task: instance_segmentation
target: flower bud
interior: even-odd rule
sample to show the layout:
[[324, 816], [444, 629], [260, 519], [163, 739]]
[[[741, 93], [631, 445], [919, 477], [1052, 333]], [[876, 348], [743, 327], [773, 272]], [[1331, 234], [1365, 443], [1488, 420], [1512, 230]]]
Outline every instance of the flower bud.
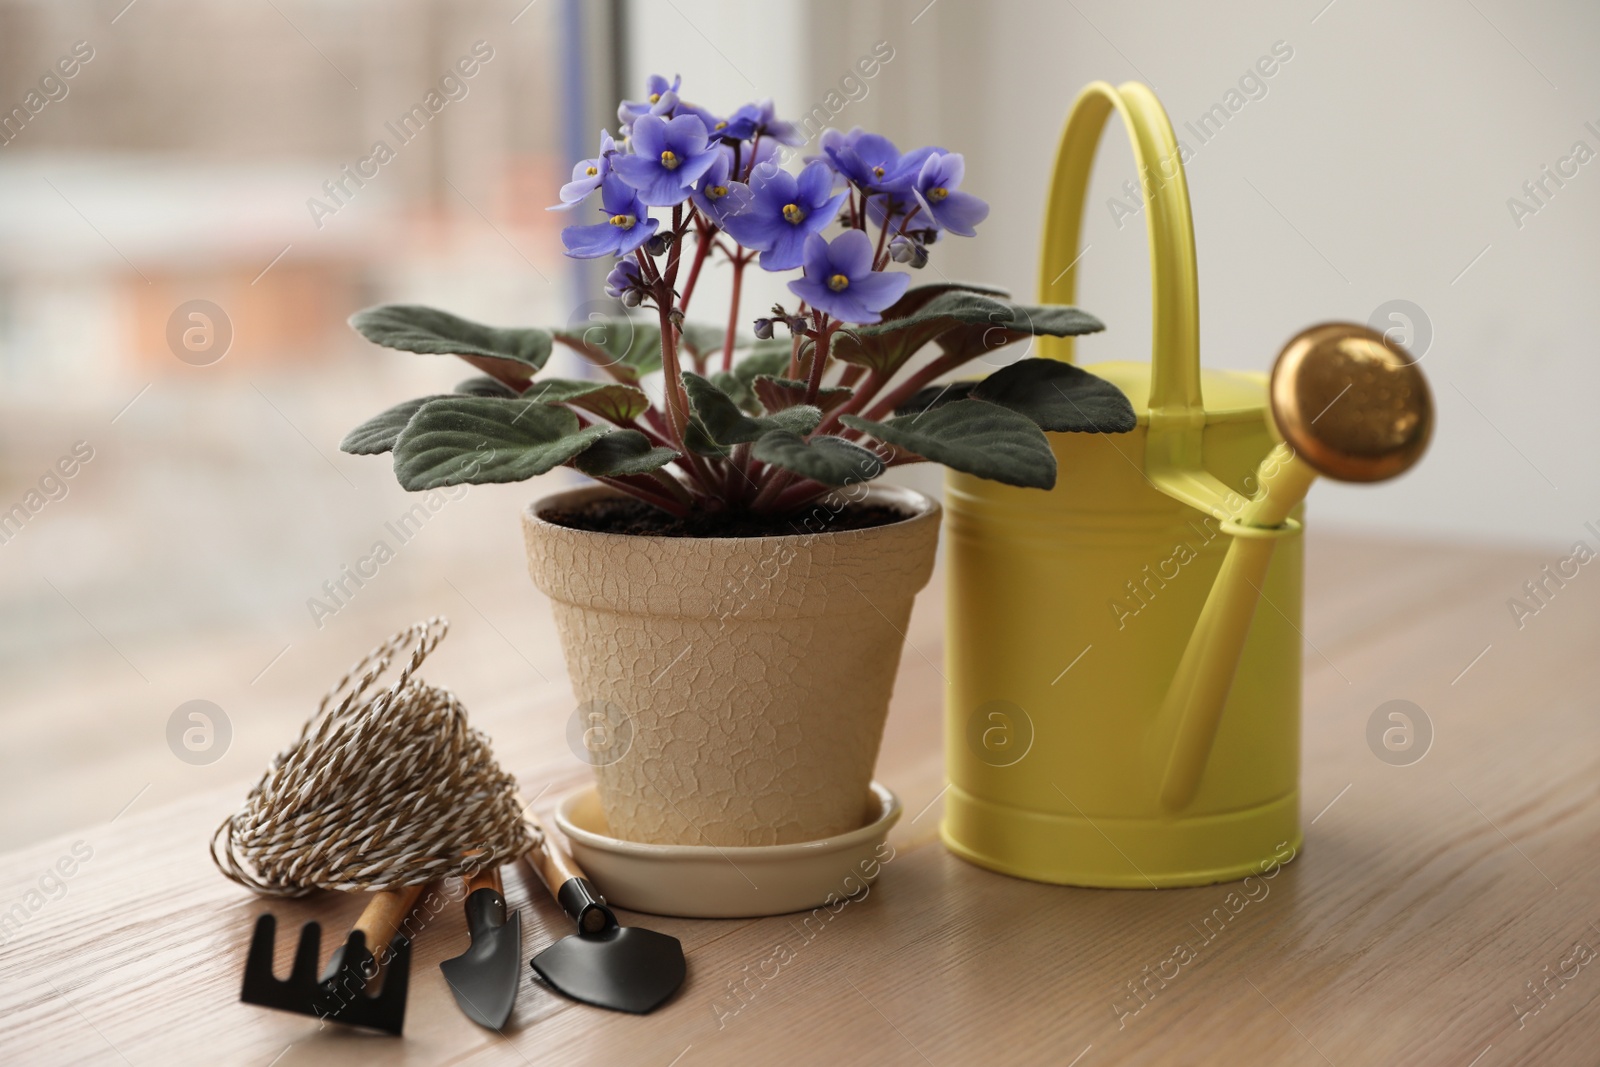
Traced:
[[897, 235], [890, 241], [889, 248], [890, 259], [898, 263], [907, 264], [916, 269], [924, 267], [929, 259], [926, 247], [919, 242], [904, 235]]
[[650, 238], [645, 245], [646, 253], [654, 257], [665, 254], [670, 247], [671, 243], [670, 235], [658, 233]]
[[757, 339], [766, 340], [773, 338], [773, 321], [769, 318], [759, 318], [754, 321], [753, 329], [754, 335]]
[[632, 288], [622, 291], [620, 297], [621, 303], [626, 307], [635, 308], [640, 306], [644, 297], [644, 293], [640, 290], [636, 288]]

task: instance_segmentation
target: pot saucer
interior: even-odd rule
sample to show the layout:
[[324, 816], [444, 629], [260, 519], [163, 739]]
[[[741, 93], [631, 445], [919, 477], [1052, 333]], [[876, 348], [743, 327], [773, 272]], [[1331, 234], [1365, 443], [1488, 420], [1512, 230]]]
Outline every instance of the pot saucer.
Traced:
[[889, 831], [903, 812], [898, 797], [880, 782], [872, 782], [867, 824], [854, 831], [818, 840], [771, 846], [658, 845], [632, 842], [612, 837], [594, 785], [566, 796], [556, 808], [555, 823], [568, 839], [574, 856], [611, 904], [630, 910], [670, 916], [705, 918], [759, 917], [808, 910], [857, 893], [875, 881], [882, 863], [893, 854], [880, 852]]

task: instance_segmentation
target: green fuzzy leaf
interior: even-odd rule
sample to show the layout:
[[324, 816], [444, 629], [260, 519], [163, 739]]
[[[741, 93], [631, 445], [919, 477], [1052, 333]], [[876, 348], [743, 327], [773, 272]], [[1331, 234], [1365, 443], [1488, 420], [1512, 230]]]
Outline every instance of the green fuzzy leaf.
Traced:
[[759, 418], [746, 415], [729, 395], [706, 379], [691, 372], [683, 372], [683, 382], [694, 414], [685, 443], [698, 452], [721, 454], [729, 446], [751, 442], [774, 429], [783, 429], [802, 434], [810, 433], [821, 421], [822, 413], [817, 407], [802, 405]]
[[570, 404], [596, 414], [609, 421], [621, 424], [629, 422], [649, 408], [649, 399], [643, 391], [634, 386], [613, 382], [590, 381], [556, 378], [543, 378], [532, 383], [522, 395], [523, 399], [548, 404]]
[[[808, 382], [768, 375], [758, 375], [752, 383], [753, 392], [766, 412], [776, 412], [804, 403]], [[853, 395], [853, 389], [841, 386], [830, 386], [820, 388], [815, 403], [825, 414], [842, 404]]]
[[550, 333], [535, 328], [499, 328], [482, 325], [439, 310], [416, 305], [384, 305], [360, 311], [349, 320], [352, 327], [370, 341], [389, 348], [425, 354], [454, 354], [496, 379], [508, 383], [527, 382], [548, 360], [552, 346]]
[[978, 383], [974, 381], [956, 381], [925, 386], [893, 411], [896, 416], [916, 414], [970, 396]]
[[1009, 301], [1010, 293], [1008, 289], [974, 283], [942, 282], [909, 287], [895, 303], [881, 313], [885, 320], [905, 317], [920, 309], [937, 296], [950, 292], [962, 291], [973, 293], [1003, 301]]
[[454, 393], [466, 395], [513, 398], [519, 395], [518, 391], [495, 378], [484, 376], [478, 376], [458, 382], [454, 389]]
[[1018, 340], [1036, 335], [1073, 336], [1096, 332], [1104, 329], [1104, 324], [1094, 316], [1075, 307], [1066, 305], [1032, 305], [1008, 304], [1009, 315], [993, 317], [982, 323], [963, 323], [939, 336], [936, 341], [945, 353], [963, 361], [983, 356]]
[[517, 399], [453, 396], [426, 402], [409, 422], [394, 448], [394, 469], [401, 486], [412, 492], [463, 483], [481, 484], [520, 481], [546, 472], [573, 458], [611, 430], [599, 425], [580, 429], [576, 414], [564, 408]]
[[678, 458], [680, 454], [669, 448], [653, 446], [646, 434], [632, 430], [616, 430], [601, 437], [573, 459], [573, 466], [583, 473], [595, 477], [613, 477], [651, 473]]
[[980, 381], [963, 381], [927, 386], [895, 410], [895, 415], [911, 415], [970, 397], [995, 403], [1027, 416], [1043, 430], [1054, 432], [1087, 432], [1124, 433], [1133, 429], [1137, 421], [1130, 403], [1118, 387], [1074, 365], [1051, 359], [1025, 359], [1013, 364]]
[[1022, 337], [1038, 334], [1065, 336], [1094, 332], [1105, 328], [1099, 320], [1077, 308], [1063, 305], [1016, 305], [965, 289], [953, 289], [937, 294], [908, 315], [876, 324], [843, 329], [833, 338], [831, 352], [838, 359], [891, 375], [925, 345], [937, 339], [948, 351], [970, 359]]
[[659, 327], [627, 316], [592, 316], [582, 328], [553, 331], [554, 338], [568, 345], [621, 381], [634, 384], [641, 378], [662, 368], [661, 340]]
[[871, 451], [855, 443], [839, 437], [824, 435], [808, 440], [795, 433], [783, 430], [775, 430], [764, 435], [754, 443], [750, 454], [755, 458], [825, 485], [840, 487], [877, 478], [884, 470], [884, 461]]
[[437, 394], [405, 401], [366, 421], [348, 433], [340, 443], [339, 450], [352, 455], [373, 455], [386, 453], [392, 450], [405, 427], [420, 408], [430, 401], [445, 398]]
[[1019, 361], [996, 372], [977, 384], [971, 393], [972, 397], [1004, 406], [1028, 417], [1043, 430], [1054, 432], [1084, 432], [1123, 433], [1131, 431], [1137, 423], [1131, 403], [1118, 387], [1075, 365], [1052, 359], [1031, 358]]
[[753, 416], [758, 416], [763, 413], [749, 384], [741, 381], [732, 372], [718, 371], [711, 374], [709, 380], [713, 386], [728, 396], [744, 412]]
[[1052, 488], [1056, 478], [1056, 462], [1044, 433], [1027, 416], [983, 400], [963, 399], [917, 414], [879, 422], [852, 415], [842, 416], [840, 422], [905, 451], [977, 477], [1023, 487]]

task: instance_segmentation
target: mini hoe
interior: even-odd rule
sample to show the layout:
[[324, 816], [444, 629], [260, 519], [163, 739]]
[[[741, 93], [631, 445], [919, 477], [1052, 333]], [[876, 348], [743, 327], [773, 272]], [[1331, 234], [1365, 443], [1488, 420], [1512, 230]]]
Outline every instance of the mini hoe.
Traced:
[[545, 833], [539, 846], [528, 856], [531, 864], [578, 930], [535, 955], [530, 965], [547, 984], [571, 998], [595, 1006], [639, 1014], [648, 1013], [667, 1001], [681, 986], [687, 972], [681, 943], [676, 938], [643, 928], [623, 926], [576, 862]]

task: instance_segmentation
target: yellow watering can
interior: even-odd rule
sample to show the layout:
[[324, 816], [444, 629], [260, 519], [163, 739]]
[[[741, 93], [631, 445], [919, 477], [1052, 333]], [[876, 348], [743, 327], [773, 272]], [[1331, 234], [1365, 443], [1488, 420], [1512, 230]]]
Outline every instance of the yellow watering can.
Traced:
[[[1142, 888], [1213, 883], [1258, 873], [1300, 846], [1298, 793], [1302, 588], [1301, 503], [1317, 473], [1353, 482], [1391, 478], [1419, 459], [1432, 431], [1432, 401], [1417, 366], [1402, 350], [1365, 326], [1327, 324], [1302, 332], [1282, 352], [1271, 376], [1200, 370], [1195, 255], [1186, 181], [1169, 119], [1146, 85], [1096, 82], [1078, 96], [1062, 137], [1048, 209], [1040, 290], [1041, 303], [1074, 303], [1080, 225], [1094, 151], [1113, 110], [1129, 129], [1144, 191], [1154, 297], [1152, 361], [1100, 363], [1091, 369], [1126, 392], [1139, 419], [1131, 434], [1052, 434], [1059, 484], [1046, 494], [950, 472], [947, 484], [948, 601], [945, 844], [983, 867], [1039, 881], [1086, 886]], [[1072, 361], [1074, 338], [1041, 338], [1040, 355]]]

